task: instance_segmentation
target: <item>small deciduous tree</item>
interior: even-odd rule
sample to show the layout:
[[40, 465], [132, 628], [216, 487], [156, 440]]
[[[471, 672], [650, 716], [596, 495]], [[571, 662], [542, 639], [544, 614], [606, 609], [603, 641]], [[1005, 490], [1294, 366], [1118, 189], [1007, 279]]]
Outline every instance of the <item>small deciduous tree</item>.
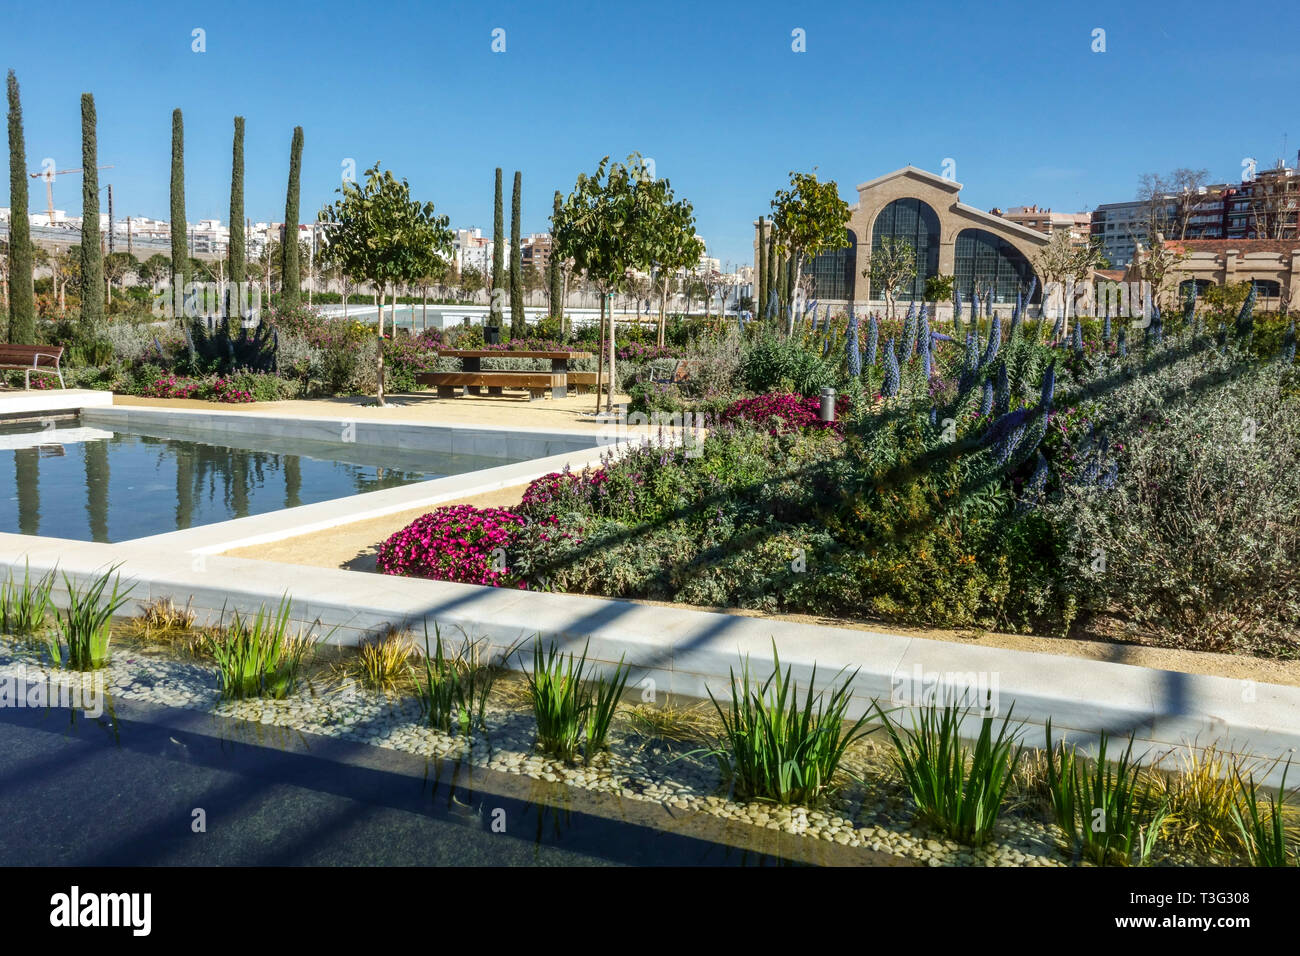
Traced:
[[886, 236], [881, 238], [879, 247], [872, 249], [864, 275], [868, 278], [873, 291], [879, 290], [885, 298], [887, 318], [893, 319], [895, 299], [900, 290], [915, 281], [917, 270], [917, 260], [914, 246], [905, 240]]
[[[366, 171], [364, 183], [346, 182], [337, 190], [343, 197], [321, 211], [319, 219], [332, 225], [330, 237], [333, 252], [348, 275], [371, 282], [377, 290], [380, 317], [388, 290], [402, 284], [414, 283], [437, 267], [434, 262], [450, 252], [454, 236], [447, 216], [437, 216], [433, 202], [420, 203], [411, 199], [409, 185], [405, 179], [398, 180], [389, 169], [382, 172], [378, 163]], [[384, 340], [382, 320], [377, 325], [376, 351], [377, 403], [384, 406]]]
[[[848, 245], [847, 223], [849, 215], [847, 204], [839, 196], [835, 181], [819, 182], [815, 172], [801, 173], [790, 172], [790, 189], [778, 191], [772, 202], [774, 239], [780, 254], [791, 259], [793, 276], [801, 275], [805, 262], [821, 252], [842, 248]], [[793, 303], [795, 283], [790, 282], [787, 291], [787, 335], [793, 335], [794, 314]]]

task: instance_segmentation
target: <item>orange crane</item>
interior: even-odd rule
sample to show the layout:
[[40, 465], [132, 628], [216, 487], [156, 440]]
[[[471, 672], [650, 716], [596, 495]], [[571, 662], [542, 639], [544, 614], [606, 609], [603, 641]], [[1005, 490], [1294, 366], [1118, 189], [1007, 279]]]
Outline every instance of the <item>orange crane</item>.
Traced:
[[[43, 170], [39, 172], [29, 173], [30, 178], [44, 178], [46, 182], [48, 210], [48, 225], [54, 226], [54, 206], [52, 189], [54, 177], [59, 175], [85, 172], [83, 166], [59, 171]], [[100, 170], [114, 168], [112, 164], [96, 167]]]

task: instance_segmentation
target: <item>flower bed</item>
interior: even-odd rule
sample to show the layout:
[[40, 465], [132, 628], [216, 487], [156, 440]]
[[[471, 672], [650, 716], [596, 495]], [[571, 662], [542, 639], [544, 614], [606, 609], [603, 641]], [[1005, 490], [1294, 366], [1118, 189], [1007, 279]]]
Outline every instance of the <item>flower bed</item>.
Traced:
[[377, 567], [381, 572], [463, 583], [497, 586], [525, 586], [507, 570], [505, 556], [511, 545], [515, 531], [525, 523], [523, 518], [504, 507], [480, 509], [467, 505], [440, 508], [420, 518], [383, 542], [378, 550]]

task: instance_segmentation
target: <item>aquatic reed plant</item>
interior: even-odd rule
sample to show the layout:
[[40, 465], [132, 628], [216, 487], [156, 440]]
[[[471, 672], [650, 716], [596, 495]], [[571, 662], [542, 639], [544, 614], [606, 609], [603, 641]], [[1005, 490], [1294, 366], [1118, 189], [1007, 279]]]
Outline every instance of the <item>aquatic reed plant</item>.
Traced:
[[851, 724], [846, 721], [855, 671], [828, 692], [814, 690], [817, 672], [814, 666], [802, 703], [790, 667], [783, 672], [774, 643], [772, 673], [758, 685], [751, 678], [748, 657], [738, 677], [733, 667], [730, 674], [730, 707], [726, 710], [709, 691], [722, 726], [713, 747], [703, 753], [714, 758], [739, 799], [769, 801], [784, 805], [816, 803], [832, 789], [839, 766], [847, 749], [870, 732], [866, 725], [868, 713]]
[[[65, 573], [63, 577], [68, 596], [68, 607], [59, 614], [59, 637], [68, 647], [67, 667], [77, 670], [92, 670], [102, 668], [109, 661], [112, 617], [128, 600], [132, 587], [123, 591], [117, 569], [121, 565], [115, 565], [89, 582], [84, 588], [78, 587]], [[51, 656], [57, 661], [59, 657], [54, 639], [51, 639]]]
[[290, 599], [286, 594], [275, 612], [269, 612], [263, 604], [251, 619], [234, 611], [230, 624], [206, 636], [207, 648], [217, 664], [222, 697], [229, 699], [243, 699], [253, 697], [285, 698], [295, 690], [302, 661], [314, 642], [301, 633], [290, 634]]
[[417, 693], [423, 713], [430, 726], [447, 733], [457, 732], [468, 736], [475, 727], [486, 730], [485, 714], [487, 702], [496, 678], [496, 670], [480, 660], [478, 652], [481, 642], [468, 642], [457, 652], [451, 654], [445, 646], [436, 621], [434, 645], [429, 644], [427, 621], [424, 626], [425, 651], [423, 668], [425, 681], [417, 684]]
[[45, 630], [53, 611], [51, 594], [55, 579], [53, 569], [33, 583], [29, 563], [25, 563], [24, 575], [20, 583], [11, 572], [0, 586], [0, 633], [18, 637], [33, 637]]
[[357, 660], [363, 685], [371, 689], [386, 692], [395, 690], [402, 681], [410, 676], [412, 671], [410, 659], [415, 650], [407, 635], [390, 631], [380, 639], [362, 643], [358, 649]]
[[1053, 746], [1050, 719], [1047, 723], [1048, 783], [1056, 823], [1065, 835], [1068, 848], [1098, 865], [1147, 865], [1163, 828], [1170, 818], [1167, 800], [1155, 800], [1151, 782], [1132, 755], [1134, 736], [1130, 736], [1127, 746], [1117, 761], [1107, 761], [1108, 734], [1100, 734], [1096, 761], [1088, 761], [1063, 742]]
[[1294, 844], [1288, 849], [1288, 829], [1284, 818], [1286, 807], [1286, 778], [1289, 768], [1289, 760], [1283, 772], [1277, 799], [1269, 795], [1267, 810], [1261, 810], [1257, 794], [1257, 788], [1252, 775], [1243, 783], [1238, 775], [1239, 794], [1232, 811], [1240, 841], [1251, 867], [1286, 867], [1291, 861], [1300, 866], [1300, 847]]
[[548, 642], [545, 647], [539, 635], [534, 644], [532, 669], [527, 676], [537, 729], [537, 741], [542, 750], [564, 760], [576, 760], [580, 750], [587, 761], [605, 748], [608, 731], [630, 673], [621, 658], [611, 676], [589, 676], [588, 643], [580, 656], [573, 653], [563, 654], [555, 642]]
[[972, 750], [960, 737], [962, 722], [972, 711], [947, 704], [941, 707], [937, 702], [917, 709], [911, 730], [898, 726], [878, 704], [875, 709], [895, 749], [895, 764], [918, 809], [920, 817], [959, 842], [978, 846], [989, 840], [1023, 749], [1018, 742], [1022, 729], [1009, 727], [1014, 706], [1007, 713], [994, 734], [995, 717], [987, 713], [981, 721], [981, 730]]

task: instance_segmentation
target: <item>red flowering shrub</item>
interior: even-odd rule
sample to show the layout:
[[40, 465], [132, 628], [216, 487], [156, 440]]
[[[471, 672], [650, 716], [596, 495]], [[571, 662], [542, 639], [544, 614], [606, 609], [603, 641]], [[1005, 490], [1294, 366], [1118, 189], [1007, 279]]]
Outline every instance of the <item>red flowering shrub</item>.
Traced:
[[[840, 432], [841, 422], [827, 423], [820, 420], [821, 400], [816, 397], [809, 398], [793, 393], [759, 395], [753, 398], [737, 400], [723, 410], [719, 420], [724, 424], [742, 421], [766, 427], [770, 433], [801, 429], [828, 429]], [[837, 400], [837, 419], [848, 406], [847, 396], [840, 396]]]
[[383, 542], [378, 549], [377, 568], [383, 573], [490, 586], [524, 586], [507, 568], [504, 557], [511, 547], [514, 537], [526, 520], [508, 509], [458, 505], [440, 508], [421, 517]]

